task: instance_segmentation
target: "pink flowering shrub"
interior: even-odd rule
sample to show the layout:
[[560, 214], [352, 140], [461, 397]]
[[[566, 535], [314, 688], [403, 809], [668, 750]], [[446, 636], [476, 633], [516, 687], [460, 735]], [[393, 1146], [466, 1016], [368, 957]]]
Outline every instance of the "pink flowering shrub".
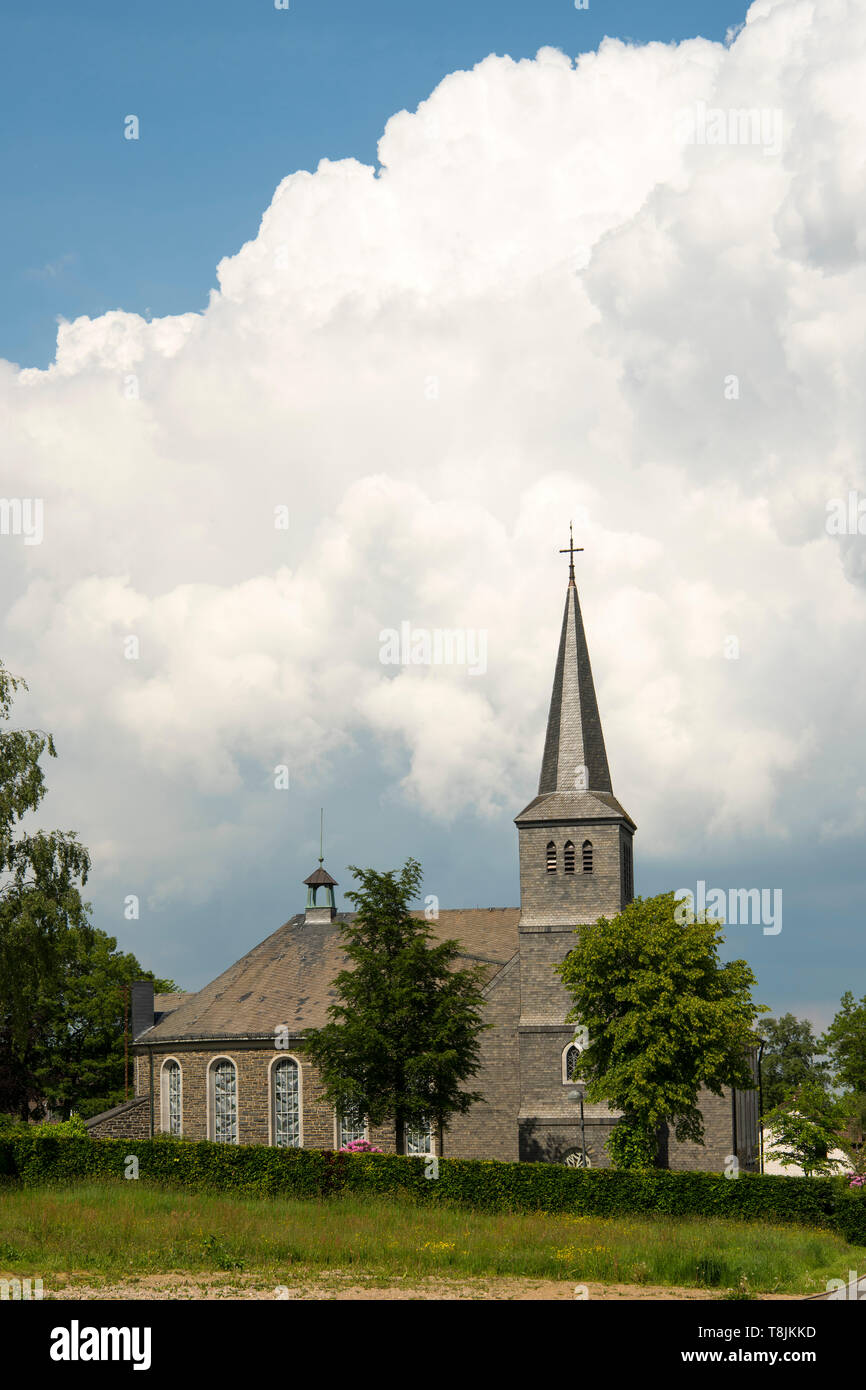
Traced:
[[866, 1176], [858, 1175], [850, 1177], [849, 1188], [861, 1188], [866, 1186]]
[[374, 1147], [367, 1140], [355, 1140], [341, 1147], [339, 1152], [352, 1153], [384, 1153], [382, 1149]]

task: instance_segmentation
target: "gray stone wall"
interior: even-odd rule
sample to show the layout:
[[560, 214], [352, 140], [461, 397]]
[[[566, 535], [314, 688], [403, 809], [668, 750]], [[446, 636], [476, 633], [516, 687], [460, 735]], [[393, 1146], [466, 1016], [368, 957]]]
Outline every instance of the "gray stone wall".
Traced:
[[[584, 1124], [581, 1132], [579, 1103], [571, 1096], [576, 1086], [562, 1081], [562, 1054], [573, 1037], [575, 1025], [565, 1021], [573, 1003], [554, 967], [562, 962], [575, 945], [575, 925], [618, 913], [623, 905], [622, 822], [599, 822], [519, 826], [521, 875], [520, 964], [521, 1000], [519, 1033], [520, 1104], [518, 1118], [518, 1155], [523, 1160], [561, 1162], [569, 1152], [585, 1146], [591, 1153], [594, 1166], [608, 1163], [603, 1147], [613, 1119], [607, 1106], [584, 1106]], [[575, 846], [575, 873], [564, 872], [564, 846], [569, 839]], [[592, 872], [582, 871], [582, 845], [588, 838], [594, 851]], [[547, 844], [552, 839], [557, 847], [557, 872], [547, 870]]]
[[[444, 1137], [444, 1155], [454, 1157], [563, 1162], [567, 1153], [581, 1147], [580, 1107], [575, 1097], [576, 1082], [562, 1082], [562, 1052], [574, 1033], [570, 1025], [535, 1024], [517, 1028], [521, 997], [519, 961], [517, 957], [491, 982], [486, 1020], [494, 1025], [481, 1036], [482, 1068], [469, 1086], [485, 1095], [465, 1116], [455, 1116]], [[324, 1101], [314, 1070], [298, 1047], [285, 1052], [266, 1044], [246, 1043], [208, 1051], [200, 1045], [176, 1046], [154, 1056], [154, 1128], [160, 1130], [162, 1063], [170, 1055], [182, 1065], [184, 1134], [193, 1139], [207, 1139], [207, 1066], [218, 1056], [229, 1056], [238, 1068], [239, 1141], [243, 1144], [269, 1144], [269, 1063], [291, 1054], [301, 1062], [302, 1142], [306, 1148], [331, 1149], [336, 1143], [333, 1109]], [[679, 1144], [672, 1134], [668, 1137], [668, 1165], [674, 1170], [723, 1172], [734, 1149], [732, 1099], [729, 1091], [719, 1098], [704, 1090], [700, 1097], [705, 1120], [705, 1145]], [[94, 1137], [147, 1138], [149, 1131], [148, 1055], [136, 1056], [137, 1099], [87, 1123]], [[616, 1117], [605, 1105], [585, 1105], [583, 1136], [593, 1167], [609, 1167], [604, 1145]], [[370, 1142], [388, 1152], [395, 1152], [394, 1126], [385, 1125], [370, 1132]], [[742, 1172], [757, 1167], [748, 1151], [748, 1128], [740, 1122], [738, 1152]], [[741, 1108], [754, 1105], [753, 1093], [741, 1093]]]
[[[521, 919], [524, 924], [565, 925], [594, 921], [600, 916], [614, 916], [624, 905], [622, 879], [621, 822], [594, 821], [569, 824], [539, 823], [519, 826], [520, 881], [521, 885]], [[593, 852], [593, 868], [591, 873], [584, 873], [582, 867], [582, 847], [585, 840], [590, 840]], [[570, 839], [575, 847], [575, 872], [564, 872], [564, 846]], [[554, 874], [547, 870], [547, 845], [552, 840], [557, 847], [557, 868]]]
[[[210, 1138], [208, 1116], [208, 1066], [216, 1058], [225, 1057], [235, 1063], [237, 1076], [238, 1141], [242, 1144], [269, 1144], [271, 1140], [271, 1064], [281, 1058], [292, 1057], [299, 1062], [301, 1071], [301, 1143], [305, 1148], [334, 1149], [337, 1139], [333, 1107], [325, 1101], [315, 1069], [304, 1057], [302, 1046], [275, 1050], [271, 1042], [240, 1041], [227, 1043], [225, 1047], [206, 1050], [203, 1044], [176, 1044], [154, 1052], [154, 1119], [156, 1132], [163, 1128], [163, 1063], [171, 1057], [181, 1066], [182, 1133], [189, 1138], [198, 1140]], [[370, 1129], [369, 1140], [374, 1145], [392, 1153], [396, 1148], [393, 1124]], [[146, 1113], [149, 1117], [149, 1058], [145, 1052], [136, 1057], [136, 1087], [148, 1100]]]
[[[754, 1140], [741, 1124], [737, 1126], [737, 1136], [735, 1141], [734, 1101], [731, 1090], [725, 1090], [720, 1097], [703, 1088], [699, 1094], [699, 1102], [704, 1120], [704, 1145], [677, 1141], [672, 1131], [668, 1136], [667, 1153], [669, 1169], [677, 1171], [701, 1171], [724, 1172], [729, 1165], [732, 1156], [736, 1156], [741, 1172], [757, 1171], [759, 1166]], [[744, 1100], [749, 1107], [755, 1092], [737, 1093], [741, 1116]]]
[[564, 1024], [567, 1013], [571, 1010], [572, 1000], [555, 969], [565, 958], [576, 943], [573, 925], [564, 929], [544, 927], [525, 927], [521, 924], [519, 931], [520, 963], [520, 1017], [522, 1023]]
[[473, 1106], [467, 1115], [455, 1115], [445, 1133], [443, 1152], [446, 1157], [477, 1158], [494, 1158], [512, 1161], [518, 1160], [518, 1136], [516, 1119], [519, 1106], [519, 1065], [517, 1023], [520, 1006], [520, 960], [516, 956], [494, 979], [488, 989], [488, 1007], [485, 1018], [493, 1026], [481, 1035], [480, 1043], [482, 1066], [478, 1074], [466, 1083], [466, 1089], [483, 1092], [485, 1099]]
[[149, 1099], [145, 1097], [137, 1097], [132, 1100], [110, 1110], [97, 1115], [85, 1122], [90, 1136], [94, 1138], [118, 1138], [147, 1139], [150, 1134], [150, 1114]]

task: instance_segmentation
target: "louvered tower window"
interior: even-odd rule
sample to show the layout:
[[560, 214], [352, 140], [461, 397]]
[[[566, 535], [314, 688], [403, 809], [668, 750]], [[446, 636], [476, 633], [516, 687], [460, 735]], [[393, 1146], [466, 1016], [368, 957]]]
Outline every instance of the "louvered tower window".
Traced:
[[284, 1147], [298, 1147], [300, 1143], [300, 1083], [298, 1062], [288, 1057], [275, 1063], [272, 1069], [273, 1115], [273, 1125], [274, 1145]]
[[582, 867], [585, 874], [593, 871], [593, 849], [592, 844], [589, 840], [585, 840], [582, 846]]
[[556, 872], [557, 866], [557, 853], [555, 843], [552, 841], [547, 844], [547, 870], [549, 873]]
[[575, 848], [573, 842], [567, 841], [564, 847], [564, 871], [567, 873], [574, 873], [575, 869]]
[[623, 846], [623, 864], [624, 896], [626, 902], [631, 902], [634, 896], [633, 869], [633, 854], [631, 842], [627, 840]]

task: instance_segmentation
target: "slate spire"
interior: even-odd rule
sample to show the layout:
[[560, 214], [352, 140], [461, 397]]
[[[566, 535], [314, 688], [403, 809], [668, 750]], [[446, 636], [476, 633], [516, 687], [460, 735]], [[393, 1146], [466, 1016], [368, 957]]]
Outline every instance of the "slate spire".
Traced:
[[573, 555], [575, 548], [570, 544], [570, 571], [558, 655], [555, 670], [543, 759], [538, 791], [539, 795], [561, 792], [613, 792], [574, 573]]

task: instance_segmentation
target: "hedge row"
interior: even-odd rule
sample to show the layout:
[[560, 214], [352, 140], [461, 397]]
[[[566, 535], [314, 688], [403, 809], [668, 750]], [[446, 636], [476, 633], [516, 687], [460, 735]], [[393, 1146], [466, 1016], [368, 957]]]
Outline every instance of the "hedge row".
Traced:
[[607, 1216], [645, 1213], [798, 1223], [833, 1229], [854, 1244], [866, 1245], [866, 1190], [848, 1188], [847, 1178], [804, 1178], [743, 1174], [732, 1180], [713, 1173], [657, 1172], [632, 1173], [606, 1169], [578, 1170], [552, 1164], [442, 1158], [438, 1163], [438, 1176], [424, 1176], [437, 1165], [422, 1157], [368, 1154], [354, 1155], [318, 1150], [226, 1145], [203, 1141], [81, 1139], [21, 1134], [0, 1140], [0, 1173], [5, 1180], [30, 1185], [67, 1183], [103, 1177], [123, 1178], [131, 1155], [138, 1157], [138, 1178], [157, 1185], [244, 1195], [313, 1198], [341, 1194], [410, 1194], [424, 1202], [448, 1201], [479, 1211], [549, 1212]]

